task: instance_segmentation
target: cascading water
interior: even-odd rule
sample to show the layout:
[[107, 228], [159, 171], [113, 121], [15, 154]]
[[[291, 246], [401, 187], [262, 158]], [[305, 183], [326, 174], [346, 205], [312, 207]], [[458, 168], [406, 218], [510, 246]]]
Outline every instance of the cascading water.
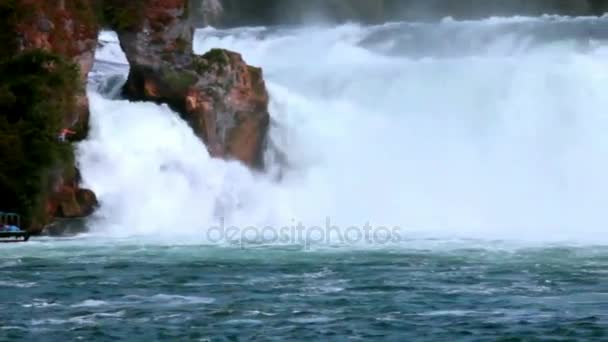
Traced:
[[[91, 233], [71, 238], [35, 237], [26, 243], [3, 246], [0, 261], [0, 341], [126, 340], [274, 340], [305, 341], [345, 340], [434, 341], [558, 340], [605, 341], [608, 336], [608, 234], [602, 232], [608, 183], [608, 97], [604, 95], [608, 79], [608, 19], [544, 17], [458, 22], [447, 20], [433, 24], [395, 23], [371, 27], [347, 25], [337, 27], [205, 29], [196, 34], [196, 50], [201, 53], [215, 46], [240, 51], [249, 63], [262, 66], [272, 99], [268, 173], [256, 174], [236, 162], [212, 159], [187, 125], [165, 106], [116, 100], [128, 68], [112, 33], [104, 32], [94, 72], [90, 75], [91, 133], [78, 147], [79, 162], [85, 185], [97, 192], [102, 206], [90, 221]], [[384, 232], [379, 226], [399, 227], [397, 240], [355, 238], [368, 221], [373, 234]], [[272, 241], [273, 229], [300, 223], [307, 231], [287, 230], [288, 240]], [[217, 228], [222, 224], [242, 229], [220, 239]], [[332, 241], [317, 237], [330, 217]], [[251, 237], [251, 225], [270, 235]], [[335, 229], [350, 239], [341, 241]]]
[[[271, 95], [272, 143], [288, 157], [279, 181], [275, 175], [254, 174], [235, 162], [212, 160], [184, 122], [164, 106], [106, 99], [92, 91], [92, 137], [80, 146], [80, 162], [86, 183], [99, 194], [102, 206], [93, 231], [143, 235], [185, 233], [189, 240], [224, 220], [226, 225], [279, 227], [300, 222], [306, 227], [325, 226], [327, 219], [340, 228], [363, 225], [400, 227], [403, 236], [452, 237], [552, 241], [597, 241], [605, 220], [608, 175], [608, 97], [604, 96], [608, 77], [607, 27], [605, 18], [542, 17], [458, 22], [448, 19], [436, 24], [394, 23], [371, 27], [347, 25], [337, 27], [205, 29], [197, 31], [194, 49], [201, 54], [215, 46], [239, 51], [250, 64], [262, 66]], [[115, 59], [111, 42], [100, 55]], [[101, 67], [102, 78], [112, 73]]]

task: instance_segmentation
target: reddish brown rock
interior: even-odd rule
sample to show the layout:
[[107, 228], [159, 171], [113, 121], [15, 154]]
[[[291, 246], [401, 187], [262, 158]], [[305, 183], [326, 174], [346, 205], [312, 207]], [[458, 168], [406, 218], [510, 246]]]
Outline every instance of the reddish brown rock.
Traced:
[[60, 218], [81, 218], [89, 216], [94, 212], [98, 205], [97, 197], [91, 190], [79, 188], [80, 178], [79, 170], [75, 168], [74, 177], [68, 180], [64, 180], [60, 176], [53, 189], [52, 193], [47, 200], [46, 212], [49, 217]]
[[[8, 60], [29, 50], [44, 50], [54, 53], [54, 61], [60, 60], [71, 73], [72, 84], [76, 77], [71, 66], [65, 59], [73, 61], [80, 69], [80, 87], [65, 87], [60, 96], [54, 92], [55, 121], [48, 120], [45, 145], [72, 155], [72, 151], [56, 147], [53, 137], [54, 131], [75, 132], [67, 137], [69, 141], [83, 140], [87, 134], [89, 117], [88, 102], [85, 91], [87, 76], [92, 66], [99, 28], [97, 15], [103, 13], [104, 24], [116, 30], [131, 67], [124, 93], [130, 98], [166, 103], [181, 114], [207, 146], [213, 156], [224, 158], [235, 158], [252, 167], [261, 168], [264, 145], [269, 123], [268, 96], [260, 69], [247, 65], [239, 54], [223, 50], [213, 50], [203, 56], [195, 56], [192, 51], [193, 30], [188, 14], [188, 0], [5, 0], [0, 0], [0, 39], [3, 47], [0, 51], [0, 60]], [[25, 167], [37, 172], [35, 179], [41, 178], [38, 188], [29, 191], [36, 197], [34, 205], [23, 204], [20, 191], [14, 191], [7, 207], [22, 210], [12, 202], [21, 203], [26, 214], [32, 214], [27, 225], [30, 231], [38, 231], [55, 217], [64, 218], [78, 218], [91, 214], [97, 205], [97, 200], [91, 191], [80, 188], [78, 176], [73, 176], [74, 162], [69, 158], [60, 158], [53, 154], [52, 158]], [[0, 105], [9, 106], [16, 102], [11, 90], [0, 85]], [[42, 65], [44, 70], [53, 72], [53, 65]], [[207, 7], [213, 2], [217, 8], [217, 1], [205, 1]], [[44, 103], [45, 96], [39, 96], [38, 101]], [[22, 158], [21, 164], [27, 164], [28, 158]]]
[[225, 50], [215, 49], [202, 56], [195, 56], [194, 61], [199, 77], [198, 81], [188, 89], [185, 112], [187, 120], [194, 129], [206, 142], [212, 155], [222, 157], [232, 157], [254, 167], [262, 167], [264, 143], [269, 124], [268, 103], [269, 98], [262, 75], [262, 69], [247, 65], [243, 60], [240, 54]]
[[[93, 65], [99, 27], [93, 6], [95, 0], [8, 0], [0, 3], [0, 41], [3, 47], [0, 53], [0, 59], [9, 59], [42, 50], [61, 56], [62, 60], [71, 61], [78, 67], [80, 79], [76, 81], [76, 85], [55, 94], [54, 103], [61, 103], [59, 115], [61, 122], [48, 123], [48, 127], [59, 126], [57, 136], [64, 127], [74, 133], [68, 136], [69, 140], [82, 140], [87, 136], [89, 116], [88, 100], [85, 91], [88, 74]], [[74, 163], [70, 158], [61, 160], [55, 155], [55, 159], [47, 160], [48, 165], [40, 166], [44, 170], [40, 175], [40, 197], [30, 201], [36, 203], [36, 207], [21, 214], [29, 214], [23, 219], [28, 230], [34, 232], [39, 231], [55, 217], [81, 217], [92, 213], [98, 202], [92, 192], [80, 188], [77, 177], [67, 176], [75, 174]], [[49, 74], [62, 72], [55, 69], [55, 65], [49, 64], [44, 67]], [[24, 151], [25, 156], [36, 151]], [[72, 177], [66, 182], [63, 177]], [[28, 165], [29, 170], [35, 168]]]
[[82, 86], [76, 93], [76, 107], [72, 113], [66, 113], [64, 120], [64, 126], [76, 132], [70, 139], [75, 140], [81, 140], [85, 138], [88, 130], [89, 118], [88, 100], [85, 91], [88, 74], [93, 65], [98, 32], [99, 28], [91, 0], [72, 0], [68, 1], [58, 0], [18, 0], [18, 18], [14, 26], [15, 34], [18, 38], [17, 53], [27, 50], [36, 49], [41, 49], [53, 52], [69, 58], [79, 67], [82, 82]]
[[211, 155], [217, 157], [238, 159], [250, 167], [263, 168], [263, 151], [269, 123], [268, 96], [261, 69], [247, 65], [240, 54], [225, 50], [215, 49], [200, 57], [192, 53], [192, 27], [186, 17], [185, 0], [144, 0], [143, 12], [138, 22], [118, 31], [121, 45], [131, 65], [130, 72], [124, 93], [131, 99], [166, 103], [180, 114], [190, 124], [194, 131], [206, 144]]
[[97, 206], [98, 203], [95, 195], [92, 191], [85, 189], [77, 189], [67, 186], [63, 186], [60, 191], [55, 193], [51, 199], [48, 208], [54, 217], [59, 218], [79, 218], [86, 217], [92, 214]]

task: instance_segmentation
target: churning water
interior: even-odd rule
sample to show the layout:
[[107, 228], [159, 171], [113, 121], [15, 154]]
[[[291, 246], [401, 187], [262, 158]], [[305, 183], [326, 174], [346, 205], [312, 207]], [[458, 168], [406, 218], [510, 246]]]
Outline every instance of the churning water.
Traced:
[[[241, 28], [223, 31], [211, 29], [198, 30], [194, 49], [201, 54], [216, 46], [241, 52], [250, 64], [262, 66], [272, 98], [271, 114], [273, 119], [268, 174], [253, 174], [234, 162], [212, 161], [188, 128], [169, 109], [151, 104], [110, 101], [93, 93], [93, 130], [91, 139], [81, 147], [81, 161], [85, 177], [103, 202], [100, 232], [111, 223], [123, 231], [157, 234], [170, 226], [172, 231], [197, 234], [223, 222], [238, 226], [279, 227], [301, 223], [306, 227], [327, 226], [341, 227], [361, 226], [399, 228], [402, 235], [534, 241], [604, 241], [605, 203], [608, 192], [608, 135], [607, 99], [604, 88], [608, 78], [607, 18], [500, 18], [468, 22], [445, 20], [438, 24], [395, 23], [372, 27], [353, 26], [301, 28]], [[110, 48], [101, 56], [119, 55]], [[270, 158], [278, 152], [282, 159]]]
[[248, 63], [262, 67], [271, 97], [272, 122], [265, 173], [253, 173], [235, 161], [212, 160], [188, 126], [165, 106], [116, 99], [127, 66], [111, 32], [104, 33], [91, 83], [92, 128], [90, 138], [79, 146], [79, 160], [85, 183], [98, 194], [102, 207], [90, 223], [92, 233], [69, 239], [44, 239], [6, 248], [10, 256], [0, 260], [0, 335], [12, 339], [88, 339], [295, 340], [478, 340], [550, 338], [601, 340], [608, 336], [608, 235], [605, 230], [608, 183], [608, 18], [501, 18], [464, 22], [447, 19], [439, 23], [393, 23], [377, 26], [239, 28], [228, 30], [204, 29], [197, 32], [194, 47], [199, 54], [217, 46], [241, 52]]

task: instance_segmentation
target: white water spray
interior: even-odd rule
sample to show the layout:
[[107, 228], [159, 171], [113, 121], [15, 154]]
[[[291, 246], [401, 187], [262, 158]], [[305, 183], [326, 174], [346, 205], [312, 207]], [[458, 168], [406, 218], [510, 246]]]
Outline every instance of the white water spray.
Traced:
[[447, 20], [439, 24], [390, 24], [378, 27], [342, 26], [336, 28], [200, 30], [194, 44], [201, 54], [214, 46], [240, 51], [248, 63], [262, 66], [272, 98], [273, 140], [288, 156], [289, 166], [280, 183], [267, 176], [253, 174], [237, 163], [211, 159], [186, 125], [164, 106], [108, 100], [92, 93], [92, 138], [80, 146], [80, 162], [86, 183], [98, 193], [102, 204], [95, 230], [154, 235], [179, 233], [193, 236], [218, 223], [221, 216], [230, 224], [280, 227], [301, 221], [307, 227], [324, 225], [327, 217], [338, 227], [366, 224], [402, 227], [402, 231], [440, 238], [455, 237], [486, 239], [601, 241], [608, 190], [608, 96], [608, 53], [601, 29], [606, 19], [518, 18], [459, 23]]

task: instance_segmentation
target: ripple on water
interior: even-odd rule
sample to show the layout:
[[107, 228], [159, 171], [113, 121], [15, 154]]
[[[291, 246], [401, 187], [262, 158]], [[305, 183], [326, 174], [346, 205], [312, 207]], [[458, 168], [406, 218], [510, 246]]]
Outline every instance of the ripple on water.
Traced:
[[343, 287], [333, 286], [309, 286], [311, 287], [307, 287], [303, 288], [303, 291], [308, 294], [315, 295], [319, 295], [335, 293], [341, 292], [345, 289]]
[[29, 330], [25, 327], [17, 326], [12, 326], [8, 325], [6, 326], [0, 326], [0, 330], [15, 330], [26, 331]]
[[7, 268], [17, 266], [21, 264], [21, 259], [12, 259], [10, 260], [1, 262], [0, 265], [0, 269], [3, 268]]
[[231, 325], [259, 325], [263, 323], [261, 320], [249, 319], [234, 319], [224, 322], [224, 324]]
[[89, 299], [82, 301], [82, 302], [71, 305], [71, 307], [77, 308], [80, 307], [98, 307], [107, 305], [110, 303], [100, 300]]
[[484, 313], [482, 312], [466, 310], [437, 310], [435, 311], [430, 311], [416, 314], [416, 315], [421, 316], [457, 316], [455, 317], [468, 316], [482, 314]]
[[331, 318], [326, 316], [320, 316], [312, 316], [288, 319], [288, 321], [292, 323], [303, 324], [329, 323], [336, 320], [335, 318]]
[[264, 311], [254, 310], [250, 310], [252, 311], [247, 311], [246, 310], [245, 315], [250, 316], [263, 316], [270, 317], [278, 315], [276, 314], [278, 313], [262, 312]]
[[61, 304], [45, 299], [40, 299], [36, 298], [31, 303], [25, 304], [20, 305], [25, 308], [43, 308], [50, 307], [61, 306]]
[[146, 302], [158, 304], [162, 304], [170, 306], [188, 305], [199, 304], [210, 304], [216, 301], [214, 298], [197, 296], [173, 295], [165, 294], [155, 294], [157, 295], [147, 296], [131, 295], [123, 297], [129, 301], [142, 302]]
[[[275, 336], [279, 341], [306, 338], [323, 340], [326, 336], [367, 339], [389, 337], [411, 340], [425, 336], [429, 339], [446, 340], [463, 331], [491, 339], [505, 336], [524, 339], [532, 335], [554, 338], [567, 334], [574, 340], [605, 340], [608, 317], [603, 309], [608, 301], [604, 254], [565, 261], [558, 257], [548, 259], [538, 251], [488, 257], [479, 253], [464, 252], [392, 253], [359, 253], [355, 259], [350, 252], [332, 259], [306, 256], [294, 252], [294, 261], [284, 258], [266, 258], [266, 252], [252, 251], [251, 263], [233, 258], [232, 250], [221, 255], [221, 262], [210, 260], [189, 262], [167, 258], [162, 249], [157, 255], [151, 253], [145, 262], [134, 260], [131, 268], [108, 269], [85, 263], [77, 268], [62, 257], [47, 264], [36, 258], [23, 258], [23, 273], [10, 273], [1, 278], [0, 295], [0, 338], [14, 336], [16, 341], [32, 336], [31, 340], [74, 340], [77, 333], [87, 340], [99, 339], [107, 331], [118, 338], [146, 341], [161, 335], [172, 340], [192, 340], [209, 335], [212, 340], [230, 336], [245, 339], [256, 336]], [[163, 280], [137, 287], [137, 280], [153, 279]], [[89, 257], [98, 260], [99, 251], [92, 250], [91, 255], [81, 254], [83, 260]], [[193, 254], [192, 259], [206, 258], [208, 254]], [[122, 259], [131, 252], [126, 251], [115, 258]], [[82, 278], [85, 271], [96, 277]], [[86, 283], [81, 288], [75, 285], [84, 279]], [[169, 262], [179, 266], [164, 269]], [[571, 253], [566, 258], [579, 258]]]
[[109, 312], [95, 313], [87, 315], [77, 316], [71, 317], [67, 319], [63, 319], [51, 318], [34, 320], [30, 321], [32, 326], [59, 325], [71, 324], [82, 325], [92, 325], [97, 324], [98, 321], [102, 319], [109, 319], [120, 318], [124, 317], [125, 313], [124, 311], [119, 311], [115, 312]]
[[38, 284], [35, 282], [25, 282], [13, 280], [0, 280], [0, 287], [24, 288], [30, 288], [35, 286]]

